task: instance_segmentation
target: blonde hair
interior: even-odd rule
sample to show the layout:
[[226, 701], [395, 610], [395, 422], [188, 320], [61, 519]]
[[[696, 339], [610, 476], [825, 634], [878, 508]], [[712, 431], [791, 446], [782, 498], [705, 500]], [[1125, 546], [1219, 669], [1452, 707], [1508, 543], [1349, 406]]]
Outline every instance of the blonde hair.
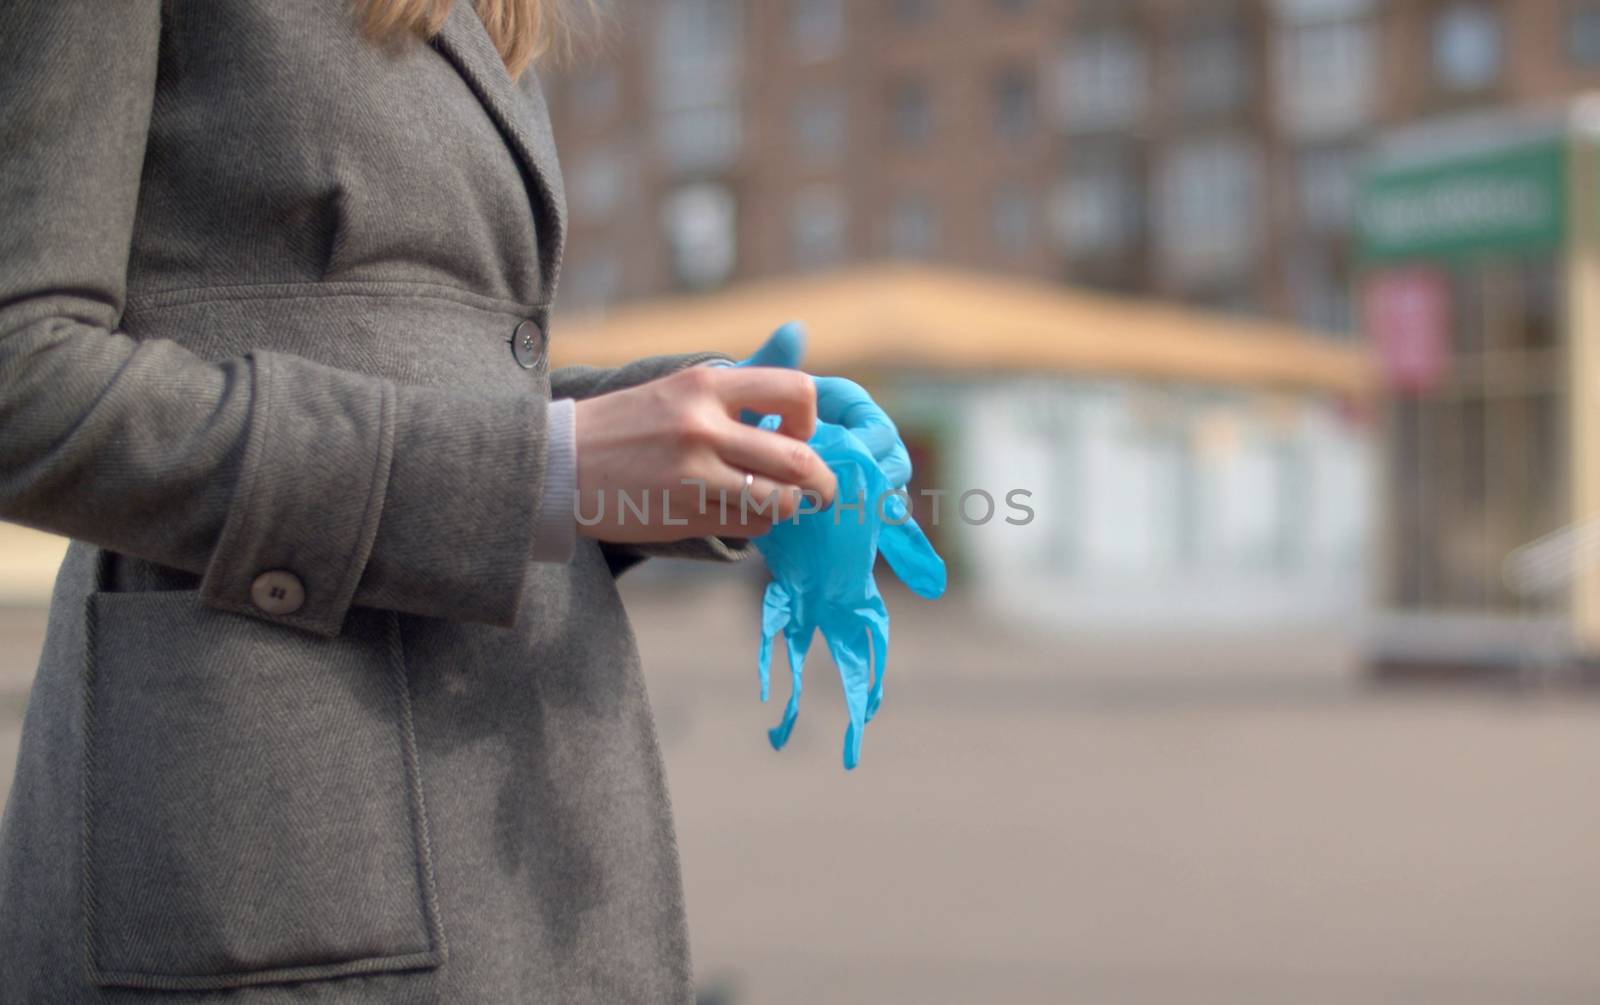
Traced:
[[[593, 0], [472, 0], [510, 75], [516, 79], [540, 56], [553, 49], [566, 54], [571, 39], [577, 6], [593, 9]], [[358, 16], [365, 31], [374, 39], [386, 40], [407, 34], [431, 37], [441, 30], [455, 0], [355, 0]]]

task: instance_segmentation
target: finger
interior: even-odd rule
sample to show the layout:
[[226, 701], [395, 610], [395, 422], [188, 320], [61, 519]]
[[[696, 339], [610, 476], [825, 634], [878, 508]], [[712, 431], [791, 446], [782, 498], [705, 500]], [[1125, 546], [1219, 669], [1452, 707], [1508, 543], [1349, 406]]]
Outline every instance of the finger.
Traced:
[[811, 377], [799, 371], [761, 367], [708, 370], [705, 375], [710, 379], [712, 388], [730, 417], [738, 418], [743, 410], [747, 410], [765, 415], [775, 414], [781, 418], [780, 432], [784, 435], [802, 441], [808, 440], [814, 432], [817, 420], [816, 405], [816, 391]]
[[797, 322], [790, 322], [778, 328], [758, 350], [740, 366], [747, 367], [769, 367], [799, 369], [802, 365], [806, 339], [804, 326]]
[[729, 422], [713, 440], [713, 448], [721, 460], [735, 470], [747, 471], [778, 484], [797, 487], [813, 494], [823, 508], [831, 504], [837, 491], [837, 478], [817, 453], [806, 443], [773, 432]]
[[707, 495], [705, 517], [722, 528], [718, 533], [751, 538], [767, 534], [776, 523], [793, 516], [798, 490], [758, 476], [753, 478], [747, 488], [744, 474], [729, 469], [727, 477], [719, 477]]
[[769, 532], [775, 523], [794, 518], [804, 504], [804, 513], [818, 509], [814, 498], [807, 500], [799, 487], [727, 465], [713, 460], [711, 472], [698, 482], [701, 507], [698, 512], [700, 523], [722, 527], [716, 532], [745, 537], [758, 537]]

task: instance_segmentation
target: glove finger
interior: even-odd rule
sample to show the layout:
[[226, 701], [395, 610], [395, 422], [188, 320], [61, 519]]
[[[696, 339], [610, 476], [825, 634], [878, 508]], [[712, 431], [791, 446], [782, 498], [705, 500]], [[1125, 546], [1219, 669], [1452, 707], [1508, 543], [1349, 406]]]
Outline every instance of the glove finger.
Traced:
[[818, 420], [848, 428], [869, 449], [892, 488], [901, 488], [910, 482], [912, 471], [909, 455], [894, 422], [861, 386], [845, 378], [823, 377], [815, 379], [818, 391]]
[[768, 731], [769, 741], [774, 750], [781, 750], [788, 741], [797, 720], [802, 689], [804, 661], [810, 644], [809, 636], [803, 639], [785, 632], [791, 673], [791, 692], [781, 723]]
[[904, 488], [910, 481], [913, 473], [909, 453], [897, 433], [891, 428], [873, 426], [853, 431], [872, 454], [890, 487], [896, 489]]
[[859, 764], [861, 749], [863, 729], [853, 719], [847, 727], [843, 750], [843, 763], [846, 770], [854, 770]]
[[776, 367], [790, 369], [800, 369], [803, 361], [806, 339], [804, 326], [798, 322], [790, 322], [779, 327], [751, 357], [737, 365], [752, 367]]
[[762, 615], [762, 636], [758, 653], [758, 665], [761, 701], [765, 702], [769, 699], [770, 669], [773, 638], [787, 626], [790, 620], [791, 600], [788, 593], [780, 583], [774, 581], [769, 583], [764, 595]]
[[871, 637], [874, 672], [874, 678], [865, 710], [865, 721], [870, 723], [881, 705], [889, 644], [889, 620], [887, 611], [880, 595], [870, 598], [870, 606], [861, 611]]
[[797, 720], [799, 708], [799, 689], [792, 692], [786, 707], [783, 718], [779, 724], [768, 731], [769, 742], [774, 750], [782, 750], [787, 743]]
[[936, 599], [944, 594], [947, 584], [947, 572], [945, 564], [914, 520], [908, 517], [904, 523], [888, 523], [883, 526], [879, 539], [879, 548], [891, 568], [907, 587], [917, 594], [927, 599]]
[[836, 377], [813, 377], [817, 393], [818, 416], [822, 420], [853, 429], [876, 425], [896, 429], [894, 422], [861, 385], [846, 378]]
[[758, 668], [760, 700], [764, 703], [768, 701], [770, 693], [770, 667], [772, 651], [772, 640], [770, 636], [763, 635], [758, 650]]
[[847, 707], [852, 718], [864, 720], [867, 701], [871, 686], [871, 669], [870, 636], [866, 626], [851, 616], [844, 625], [832, 626], [824, 632], [830, 652], [839, 671]]
[[843, 625], [831, 626], [825, 633], [831, 653], [840, 672], [849, 718], [843, 757], [845, 767], [852, 770], [859, 761], [860, 749], [871, 685], [870, 636], [866, 626], [849, 617]]

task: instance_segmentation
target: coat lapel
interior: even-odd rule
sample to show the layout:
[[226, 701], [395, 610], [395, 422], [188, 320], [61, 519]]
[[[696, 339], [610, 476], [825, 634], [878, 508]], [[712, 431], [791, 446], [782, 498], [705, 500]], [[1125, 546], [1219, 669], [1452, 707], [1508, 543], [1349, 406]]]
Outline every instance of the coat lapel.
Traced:
[[432, 42], [462, 75], [494, 121], [531, 182], [554, 232], [541, 238], [540, 258], [548, 298], [554, 296], [565, 238], [565, 194], [550, 121], [541, 88], [519, 89], [510, 77], [492, 41], [469, 0], [456, 0], [444, 25]]

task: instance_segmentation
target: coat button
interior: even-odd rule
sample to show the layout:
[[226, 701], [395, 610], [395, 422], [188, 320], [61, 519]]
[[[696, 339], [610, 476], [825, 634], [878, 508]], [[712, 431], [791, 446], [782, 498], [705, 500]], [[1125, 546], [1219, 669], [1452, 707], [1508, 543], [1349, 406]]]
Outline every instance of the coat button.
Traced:
[[525, 369], [535, 369], [545, 360], [548, 344], [547, 336], [541, 326], [531, 320], [520, 323], [511, 339], [513, 355], [518, 365]]
[[262, 572], [252, 583], [251, 598], [255, 606], [266, 614], [277, 616], [293, 614], [303, 606], [305, 598], [304, 586], [300, 579], [292, 573], [282, 570]]

